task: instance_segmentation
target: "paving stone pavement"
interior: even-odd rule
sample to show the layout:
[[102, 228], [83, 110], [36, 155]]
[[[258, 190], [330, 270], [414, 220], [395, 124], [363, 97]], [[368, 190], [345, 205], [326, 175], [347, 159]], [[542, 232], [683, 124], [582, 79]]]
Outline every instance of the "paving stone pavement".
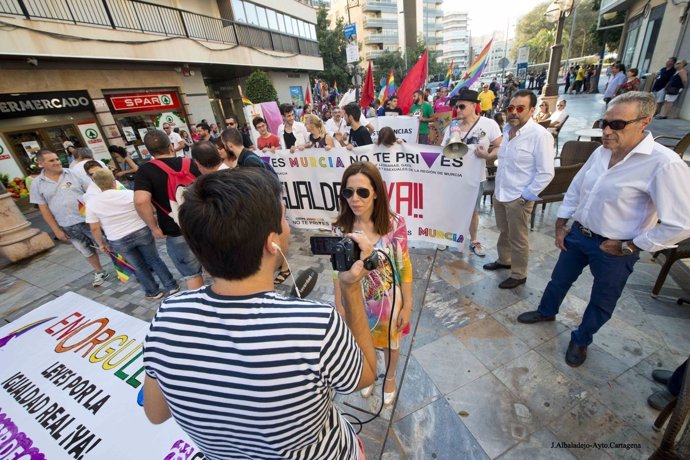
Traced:
[[[547, 205], [545, 213], [538, 212], [534, 230], [530, 234], [530, 264], [527, 284], [508, 291], [496, 288], [506, 273], [484, 271], [481, 265], [496, 258], [497, 231], [490, 203], [487, 199], [480, 208], [480, 237], [487, 252], [485, 259], [451, 250], [412, 248], [411, 255], [414, 272], [414, 302], [411, 333], [403, 340], [397, 378], [399, 397], [393, 407], [383, 409], [379, 417], [363, 426], [361, 433], [368, 459], [530, 459], [539, 458], [558, 459], [647, 458], [662, 439], [651, 428], [657, 413], [647, 406], [646, 397], [661, 387], [650, 378], [654, 368], [675, 369], [690, 352], [690, 307], [675, 305], [677, 297], [690, 295], [690, 270], [676, 263], [657, 300], [649, 295], [661, 265], [644, 253], [631, 276], [611, 320], [597, 334], [584, 365], [574, 370], [565, 364], [564, 355], [572, 328], [577, 326], [589, 298], [592, 276], [587, 269], [570, 291], [555, 322], [528, 326], [516, 323], [518, 313], [536, 308], [559, 254], [553, 242], [557, 203]], [[115, 277], [109, 261], [101, 259], [113, 276], [101, 287], [93, 289], [91, 268], [70, 245], [58, 242], [54, 249], [19, 264], [0, 266], [0, 324], [5, 324], [70, 290], [148, 322], [160, 303], [147, 300], [135, 280], [122, 284]], [[288, 258], [295, 273], [311, 267], [321, 274], [310, 298], [333, 302], [332, 278], [327, 257], [313, 257], [309, 251], [310, 232], [293, 230]], [[576, 139], [575, 130], [589, 127], [605, 111], [600, 95], [566, 96], [571, 117], [561, 133], [561, 143]], [[340, 408], [362, 420], [371, 419], [381, 405], [381, 375], [374, 394], [365, 400], [358, 393], [336, 397]], [[682, 135], [690, 131], [690, 123], [682, 120], [655, 120], [651, 127], [654, 134]], [[558, 442], [638, 444], [639, 448], [560, 448]], [[30, 217], [34, 226], [48, 230], [36, 212]], [[164, 244], [157, 247], [172, 270]], [[277, 289], [287, 294], [292, 286], [289, 280]], [[379, 353], [379, 375], [384, 372], [382, 353]]]

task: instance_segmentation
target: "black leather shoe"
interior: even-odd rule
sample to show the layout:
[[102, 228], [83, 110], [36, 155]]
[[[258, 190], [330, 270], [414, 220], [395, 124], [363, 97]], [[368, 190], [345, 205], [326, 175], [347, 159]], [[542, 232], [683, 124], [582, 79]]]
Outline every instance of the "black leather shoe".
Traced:
[[502, 264], [497, 262], [493, 262], [483, 265], [483, 269], [493, 271], [493, 270], [504, 269], [510, 269], [511, 265]]
[[581, 347], [571, 340], [568, 347], [565, 357], [565, 360], [568, 365], [572, 367], [578, 367], [583, 364], [586, 359], [587, 353], [587, 347]]
[[555, 321], [555, 315], [551, 316], [546, 316], [542, 315], [539, 311], [530, 311], [521, 314], [517, 317], [517, 321], [521, 323], [527, 324], [531, 324], [539, 322], [548, 321]]
[[521, 279], [517, 279], [510, 277], [500, 283], [498, 287], [502, 289], [511, 289], [526, 283], [526, 278]]
[[652, 372], [652, 376], [653, 380], [664, 385], [667, 385], [673, 373], [673, 371], [661, 369], [656, 369]]

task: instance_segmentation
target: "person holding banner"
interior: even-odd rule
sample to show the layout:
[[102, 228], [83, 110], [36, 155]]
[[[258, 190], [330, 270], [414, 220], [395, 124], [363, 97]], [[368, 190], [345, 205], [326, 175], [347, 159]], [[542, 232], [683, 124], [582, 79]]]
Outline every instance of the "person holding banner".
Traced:
[[144, 412], [152, 423], [161, 424], [172, 416], [208, 459], [259, 458], [312, 459], [318, 458], [364, 460], [365, 454], [361, 441], [334, 403], [335, 393], [347, 394], [370, 385], [375, 379], [376, 354], [367, 322], [361, 290], [362, 278], [368, 274], [362, 261], [371, 255], [373, 247], [362, 234], [349, 235], [361, 249], [361, 260], [356, 261], [350, 270], [339, 274], [339, 287], [347, 305], [344, 320], [330, 304], [281, 296], [273, 291], [272, 275], [287, 253], [290, 234], [281, 197], [282, 186], [274, 175], [261, 168], [239, 168], [202, 175], [187, 192], [178, 217], [182, 231], [196, 257], [214, 280], [214, 284], [196, 290], [183, 292], [163, 301], [152, 322], [144, 343]]
[[361, 110], [356, 103], [352, 103], [345, 106], [345, 116], [348, 127], [350, 127], [350, 131], [346, 148], [350, 151], [354, 147], [373, 144], [369, 129], [361, 124], [360, 120], [361, 116]]
[[278, 137], [281, 143], [281, 149], [289, 149], [292, 154], [297, 149], [303, 150], [308, 141], [308, 137], [309, 135], [304, 124], [295, 121], [295, 115], [293, 106], [290, 104], [281, 104], [279, 108], [284, 122], [278, 127]]
[[306, 146], [308, 148], [323, 148], [328, 151], [335, 146], [333, 138], [330, 134], [328, 134], [323, 122], [318, 116], [311, 114], [306, 117], [305, 121], [305, 125], [309, 134], [309, 141]]
[[[401, 339], [409, 333], [413, 298], [412, 289], [412, 270], [407, 241], [407, 228], [403, 217], [390, 210], [387, 192], [380, 173], [374, 164], [369, 162], [355, 162], [346, 169], [341, 180], [340, 213], [335, 222], [336, 232], [341, 234], [360, 233], [363, 238], [373, 243], [375, 249], [385, 252], [389, 257], [379, 257], [378, 268], [368, 274], [362, 281], [362, 287], [365, 297], [366, 311], [375, 347], [384, 349], [386, 366], [384, 389], [384, 404], [389, 405], [395, 401], [397, 391], [395, 377]], [[347, 298], [343, 298], [340, 286], [336, 280], [334, 288], [336, 307], [341, 314], [350, 308]], [[362, 390], [362, 396], [367, 397], [373, 393], [374, 383]]]
[[257, 146], [259, 150], [265, 152], [269, 151], [273, 153], [281, 147], [280, 139], [277, 135], [270, 133], [265, 119], [257, 116], [258, 117], [253, 118], [252, 122], [259, 135], [257, 139]]
[[[480, 176], [480, 184], [470, 225], [470, 250], [479, 257], [485, 257], [485, 253], [477, 236], [479, 221], [478, 211], [487, 178], [486, 160], [495, 158], [503, 139], [501, 131], [497, 123], [492, 119], [478, 115], [480, 111], [479, 92], [463, 88], [453, 99], [457, 118], [460, 122], [460, 133], [463, 138], [463, 142], [468, 145], [468, 153], [471, 152], [480, 159], [482, 164]], [[447, 129], [440, 146], [446, 146], [450, 139], [451, 130]]]
[[434, 122], [434, 112], [430, 103], [425, 101], [423, 94], [423, 92], [418, 90], [413, 93], [413, 100], [414, 104], [410, 107], [409, 115], [417, 117], [419, 120], [419, 125], [418, 144], [428, 144], [429, 136], [429, 122]]
[[537, 103], [537, 96], [531, 90], [519, 90], [514, 93], [507, 108], [507, 126], [504, 133], [508, 136], [507, 141], [502, 143], [498, 155], [499, 162], [495, 181], [494, 204], [497, 225], [500, 232], [497, 244], [498, 260], [482, 266], [486, 270], [511, 269], [510, 277], [500, 283], [498, 288], [511, 289], [526, 283], [529, 249], [529, 220], [535, 201], [540, 200], [539, 195], [554, 177], [554, 144], [552, 135], [532, 119]]

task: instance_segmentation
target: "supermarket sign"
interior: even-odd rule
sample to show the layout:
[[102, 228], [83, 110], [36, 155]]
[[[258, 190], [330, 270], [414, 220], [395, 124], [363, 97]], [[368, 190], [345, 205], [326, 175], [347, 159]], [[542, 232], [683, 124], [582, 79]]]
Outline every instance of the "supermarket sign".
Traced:
[[142, 93], [120, 94], [107, 96], [108, 101], [114, 110], [118, 112], [137, 112], [166, 110], [180, 108], [180, 103], [176, 92], [172, 91], [170, 92], [152, 92]]

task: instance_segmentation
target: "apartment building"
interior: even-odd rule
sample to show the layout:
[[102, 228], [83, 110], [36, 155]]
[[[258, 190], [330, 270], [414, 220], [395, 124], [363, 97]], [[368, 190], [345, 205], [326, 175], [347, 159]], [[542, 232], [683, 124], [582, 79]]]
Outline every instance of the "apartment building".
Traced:
[[468, 26], [468, 14], [465, 12], [450, 12], [445, 14], [443, 21], [443, 32], [442, 61], [446, 63], [454, 62], [454, 68], [463, 71], [470, 65], [470, 32]]
[[290, 101], [290, 88], [308, 86], [307, 71], [323, 69], [316, 36], [316, 10], [309, 4], [292, 0], [83, 0], [79, 2], [4, 0], [0, 5], [0, 66], [3, 70], [0, 82], [0, 172], [15, 176], [25, 175], [36, 151], [41, 148], [51, 148], [66, 161], [65, 146], [67, 142], [92, 148], [98, 158], [108, 158], [108, 145], [123, 145], [134, 155], [147, 156], [141, 139], [148, 129], [160, 128], [165, 121], [185, 130], [203, 120], [222, 123], [226, 114], [243, 112], [238, 87], [256, 67], [267, 71], [282, 101]]
[[443, 15], [442, 6], [443, 0], [332, 0], [329, 12], [329, 18], [334, 25], [338, 17], [342, 17], [346, 23], [354, 23], [357, 27], [357, 37], [360, 48], [360, 57], [362, 61], [372, 60], [378, 57], [385, 51], [405, 50], [407, 46], [413, 46], [418, 38], [423, 38], [432, 50], [441, 50], [443, 29], [442, 22]]

